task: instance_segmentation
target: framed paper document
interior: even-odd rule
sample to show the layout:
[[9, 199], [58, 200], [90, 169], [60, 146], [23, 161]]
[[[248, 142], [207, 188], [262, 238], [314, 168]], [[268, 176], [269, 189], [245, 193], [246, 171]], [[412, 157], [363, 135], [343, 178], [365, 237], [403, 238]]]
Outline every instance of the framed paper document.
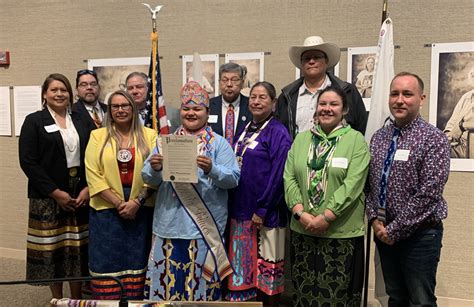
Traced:
[[22, 126], [26, 116], [29, 114], [42, 109], [42, 101], [41, 86], [16, 86], [13, 88], [14, 110], [15, 132], [15, 136], [19, 136], [21, 131]]
[[11, 136], [11, 127], [10, 94], [10, 88], [7, 86], [1, 86], [0, 89], [0, 111], [1, 109], [0, 116], [0, 136]]
[[163, 170], [162, 174], [164, 181], [196, 183], [198, 182], [197, 157], [197, 141], [196, 136], [173, 135], [169, 135], [162, 138]]

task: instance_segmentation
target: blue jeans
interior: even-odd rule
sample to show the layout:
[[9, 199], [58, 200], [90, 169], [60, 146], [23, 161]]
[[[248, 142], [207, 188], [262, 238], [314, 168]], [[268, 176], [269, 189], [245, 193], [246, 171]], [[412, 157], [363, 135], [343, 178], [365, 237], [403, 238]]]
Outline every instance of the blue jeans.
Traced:
[[381, 264], [387, 293], [389, 297], [389, 307], [426, 306], [437, 306], [435, 293], [436, 279], [436, 274], [442, 245], [443, 227], [442, 222], [432, 228], [423, 229], [417, 231], [407, 239], [397, 242], [391, 246], [383, 243], [375, 237], [375, 241], [380, 255]]

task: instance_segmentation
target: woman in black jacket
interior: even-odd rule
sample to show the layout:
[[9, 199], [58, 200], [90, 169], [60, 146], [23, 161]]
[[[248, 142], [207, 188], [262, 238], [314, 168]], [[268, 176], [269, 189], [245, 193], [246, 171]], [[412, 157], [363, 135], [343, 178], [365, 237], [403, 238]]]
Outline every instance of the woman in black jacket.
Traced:
[[[71, 85], [67, 78], [60, 74], [50, 74], [44, 82], [42, 88], [43, 109], [28, 115], [23, 123], [19, 141], [19, 155], [21, 168], [28, 178], [29, 213], [27, 247], [27, 271], [26, 278], [30, 280], [87, 276], [88, 211], [87, 206], [89, 195], [85, 179], [84, 154], [92, 126], [78, 114], [69, 112], [73, 97]], [[81, 298], [81, 282], [70, 282], [71, 298]], [[55, 283], [50, 285], [53, 298], [62, 298], [62, 283]]]

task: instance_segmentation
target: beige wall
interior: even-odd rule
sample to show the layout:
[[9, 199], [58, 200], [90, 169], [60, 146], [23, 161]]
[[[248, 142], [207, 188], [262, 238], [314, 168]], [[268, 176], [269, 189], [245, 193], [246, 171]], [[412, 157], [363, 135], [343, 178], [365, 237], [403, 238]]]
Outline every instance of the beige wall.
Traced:
[[[243, 0], [239, 1], [207, 0], [160, 0], [164, 6], [158, 20], [164, 92], [167, 102], [175, 104], [181, 80], [181, 64], [179, 56], [185, 54], [265, 51], [272, 53], [265, 57], [265, 78], [279, 88], [293, 80], [295, 71], [288, 58], [288, 46], [301, 44], [306, 36], [319, 35], [342, 47], [376, 46], [381, 18], [382, 1], [368, 0], [298, 0]], [[9, 68], [0, 68], [0, 86], [40, 85], [48, 73], [62, 72], [73, 82], [76, 70], [86, 67], [85, 59], [148, 56], [150, 51], [149, 33], [151, 28], [150, 16], [139, 0], [47, 0], [37, 1], [15, 0], [0, 0], [0, 50], [10, 50], [12, 63]], [[427, 43], [472, 41], [474, 36], [474, 0], [428, 0], [406, 1], [389, 1], [389, 11], [394, 23], [394, 42], [402, 47], [396, 50], [395, 59], [396, 71], [407, 70], [418, 73], [429, 87], [431, 50], [423, 45]], [[445, 223], [445, 236], [441, 262], [439, 268], [437, 293], [441, 296], [474, 300], [474, 238], [473, 234], [474, 216], [474, 173], [452, 172], [445, 192], [450, 208], [449, 217]], [[17, 149], [18, 142], [16, 137], [0, 137], [0, 211], [3, 217], [0, 221], [0, 250], [5, 256], [7, 249], [24, 250], [27, 218], [26, 178], [19, 167]], [[346, 76], [347, 53], [342, 52], [340, 76]], [[427, 118], [429, 105], [423, 109], [423, 116]]]

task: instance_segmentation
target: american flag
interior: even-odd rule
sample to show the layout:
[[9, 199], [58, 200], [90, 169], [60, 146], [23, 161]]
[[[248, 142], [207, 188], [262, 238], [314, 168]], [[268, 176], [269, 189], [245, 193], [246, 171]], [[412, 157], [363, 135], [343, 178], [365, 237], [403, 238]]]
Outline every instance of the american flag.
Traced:
[[[163, 96], [161, 79], [160, 64], [159, 54], [157, 48], [153, 48], [151, 57], [150, 58], [150, 62], [148, 78], [148, 90], [146, 106], [145, 126], [152, 128], [158, 131], [160, 135], [164, 135], [169, 134], [170, 129], [168, 124]], [[156, 107], [156, 123], [154, 126], [153, 119], [153, 108]], [[156, 91], [156, 98], [157, 99], [153, 100], [153, 89], [157, 90]], [[153, 61], [154, 57], [156, 60], [156, 64], [154, 68]], [[153, 84], [153, 73], [156, 79], [154, 84]], [[152, 53], [156, 53], [155, 55]]]

